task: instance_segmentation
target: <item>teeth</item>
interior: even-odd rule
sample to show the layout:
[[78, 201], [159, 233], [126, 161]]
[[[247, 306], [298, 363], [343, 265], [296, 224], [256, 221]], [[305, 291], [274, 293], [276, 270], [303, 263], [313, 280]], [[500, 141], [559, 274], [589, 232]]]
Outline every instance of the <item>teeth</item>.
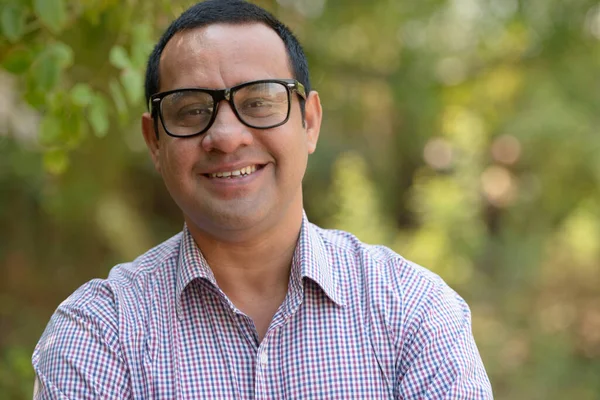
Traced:
[[257, 169], [256, 165], [252, 165], [252, 166], [245, 167], [238, 170], [223, 172], [219, 172], [210, 174], [211, 179], [212, 178], [225, 178], [232, 177], [245, 176], [250, 174], [256, 171]]

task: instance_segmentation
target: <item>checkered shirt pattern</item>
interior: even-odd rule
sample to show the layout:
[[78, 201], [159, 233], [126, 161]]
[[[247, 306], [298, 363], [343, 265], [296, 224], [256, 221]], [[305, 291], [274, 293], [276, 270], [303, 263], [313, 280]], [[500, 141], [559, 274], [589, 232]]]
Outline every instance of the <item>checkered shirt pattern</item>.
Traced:
[[260, 343], [252, 320], [238, 309], [219, 288], [212, 272], [187, 229], [132, 262], [114, 267], [106, 280], [95, 279], [85, 284], [58, 307], [34, 351], [33, 364], [36, 375], [34, 399], [442, 399], [492, 399], [491, 387], [472, 335], [470, 312], [466, 303], [435, 274], [404, 259], [385, 247], [365, 245], [346, 232], [322, 229], [309, 223], [305, 215], [293, 259], [287, 296], [275, 315], [265, 336]]

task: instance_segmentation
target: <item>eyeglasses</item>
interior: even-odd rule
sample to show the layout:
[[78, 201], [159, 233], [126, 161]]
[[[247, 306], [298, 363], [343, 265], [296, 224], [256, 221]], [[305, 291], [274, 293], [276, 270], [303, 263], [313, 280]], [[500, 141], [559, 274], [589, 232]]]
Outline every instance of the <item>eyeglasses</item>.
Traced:
[[159, 115], [162, 125], [167, 134], [174, 137], [188, 137], [198, 135], [207, 131], [215, 121], [219, 105], [222, 100], [228, 101], [234, 113], [242, 124], [252, 128], [263, 129], [273, 128], [285, 124], [289, 118], [291, 106], [291, 91], [295, 92], [306, 101], [306, 94], [304, 86], [295, 79], [275, 79], [273, 80], [261, 80], [248, 82], [229, 88], [217, 90], [198, 88], [185, 88], [158, 93], [151, 96], [150, 103], [153, 116]]

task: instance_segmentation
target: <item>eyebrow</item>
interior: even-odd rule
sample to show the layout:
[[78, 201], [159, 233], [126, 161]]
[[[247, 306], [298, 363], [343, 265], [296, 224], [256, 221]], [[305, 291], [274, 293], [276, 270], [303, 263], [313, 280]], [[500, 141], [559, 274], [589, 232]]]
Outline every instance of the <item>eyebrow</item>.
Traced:
[[[183, 89], [180, 91], [176, 91], [171, 94], [172, 98], [172, 102], [175, 102], [180, 100], [193, 94], [202, 93], [206, 93], [201, 89]], [[212, 100], [211, 96], [207, 97]]]

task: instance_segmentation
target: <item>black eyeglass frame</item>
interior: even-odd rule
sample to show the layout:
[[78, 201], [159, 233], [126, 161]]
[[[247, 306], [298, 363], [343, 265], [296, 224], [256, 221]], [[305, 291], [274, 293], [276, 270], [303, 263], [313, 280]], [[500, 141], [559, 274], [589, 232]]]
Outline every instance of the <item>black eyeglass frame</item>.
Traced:
[[[157, 93], [151, 96], [149, 102], [149, 106], [154, 122], [156, 136], [158, 137], [158, 126], [157, 119], [160, 119], [162, 127], [169, 136], [180, 138], [187, 138], [197, 136], [208, 131], [213, 124], [217, 115], [220, 102], [224, 100], [228, 102], [231, 108], [239, 121], [243, 124], [251, 128], [258, 129], [271, 129], [285, 124], [289, 120], [291, 107], [291, 92], [294, 91], [306, 102], [307, 97], [304, 85], [295, 79], [266, 79], [246, 82], [229, 88], [221, 89], [193, 88], [183, 88]], [[254, 126], [246, 122], [241, 118], [233, 101], [233, 96], [236, 91], [250, 85], [263, 83], [277, 83], [281, 84], [285, 87], [287, 92], [288, 106], [286, 117], [282, 122], [272, 125], [264, 127]], [[199, 132], [189, 135], [179, 135], [171, 133], [165, 125], [162, 113], [161, 103], [164, 98], [170, 94], [180, 92], [200, 92], [209, 94], [212, 98], [214, 103], [214, 108], [210, 119], [206, 127]]]

